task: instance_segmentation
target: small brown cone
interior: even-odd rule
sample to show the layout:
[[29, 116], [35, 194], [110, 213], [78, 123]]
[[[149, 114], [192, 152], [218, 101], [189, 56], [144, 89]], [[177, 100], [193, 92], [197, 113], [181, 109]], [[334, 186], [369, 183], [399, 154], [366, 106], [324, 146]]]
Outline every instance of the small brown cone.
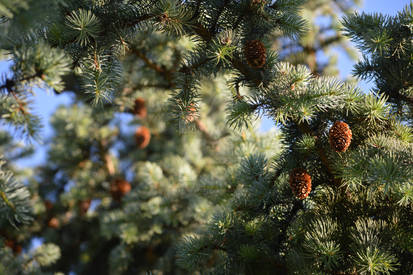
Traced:
[[50, 200], [46, 200], [44, 203], [46, 210], [48, 211], [52, 210], [53, 206], [53, 204]]
[[85, 215], [90, 207], [91, 203], [91, 199], [87, 199], [85, 200], [79, 201], [79, 214], [81, 215]]
[[340, 121], [336, 121], [329, 131], [329, 141], [332, 148], [337, 152], [345, 152], [348, 148], [350, 145], [352, 137], [352, 132], [348, 124], [344, 122]]
[[15, 242], [12, 240], [8, 239], [4, 241], [4, 245], [12, 249], [13, 250], [14, 250]]
[[21, 245], [17, 244], [14, 246], [13, 252], [16, 254], [20, 254], [21, 253], [23, 249]]
[[248, 63], [251, 67], [257, 68], [261, 68], [265, 65], [266, 61], [266, 50], [262, 42], [258, 40], [247, 41], [244, 47], [244, 51], [245, 57]]
[[306, 170], [300, 168], [296, 168], [291, 171], [289, 179], [289, 183], [293, 193], [296, 197], [300, 199], [304, 199], [308, 196], [311, 191], [311, 177], [306, 171]]
[[55, 217], [51, 218], [48, 222], [48, 226], [51, 228], [57, 229], [58, 228], [60, 224], [59, 220]]
[[9, 239], [8, 239], [4, 241], [4, 245], [8, 247], [12, 250], [15, 255], [18, 254], [20, 254], [22, 250], [22, 246], [18, 244], [13, 240]]
[[134, 104], [133, 113], [140, 118], [145, 118], [147, 114], [147, 110], [145, 102], [146, 101], [142, 98], [136, 98]]
[[151, 136], [150, 131], [147, 127], [143, 126], [142, 126], [138, 128], [135, 133], [135, 139], [137, 144], [140, 149], [143, 149], [148, 146]]
[[119, 202], [124, 195], [131, 191], [131, 186], [129, 182], [123, 179], [117, 179], [111, 184], [110, 189], [110, 190], [112, 197], [114, 200]]
[[186, 118], [187, 122], [194, 122], [194, 121], [196, 118], [196, 111], [197, 111], [195, 106], [193, 105], [195, 104], [191, 104], [187, 107], [188, 113]]

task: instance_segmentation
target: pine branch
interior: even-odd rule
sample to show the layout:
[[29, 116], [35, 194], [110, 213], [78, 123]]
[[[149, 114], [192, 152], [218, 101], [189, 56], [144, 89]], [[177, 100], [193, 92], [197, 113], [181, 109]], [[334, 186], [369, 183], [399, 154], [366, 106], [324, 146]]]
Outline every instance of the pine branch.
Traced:
[[[279, 235], [277, 243], [280, 244], [284, 244], [287, 239], [287, 230], [290, 225], [291, 227], [291, 224], [293, 220], [296, 216], [298, 212], [299, 211], [304, 208], [303, 203], [301, 200], [295, 200], [292, 208], [289, 212], [287, 217], [283, 220], [280, 230], [281, 231], [281, 235]], [[281, 246], [279, 246], [278, 249], [281, 249]]]
[[3, 217], [7, 218], [12, 225], [16, 227], [17, 225], [24, 224], [28, 224], [32, 220], [31, 211], [30, 200], [30, 196], [29, 192], [25, 186], [15, 180], [11, 171], [7, 170], [4, 166], [5, 161], [0, 156], [0, 213], [2, 213]]
[[110, 155], [108, 151], [108, 141], [102, 139], [102, 140], [99, 141], [99, 151], [100, 157], [104, 164], [104, 167], [106, 171], [110, 178], [111, 178], [115, 175], [116, 171], [115, 166]]
[[137, 25], [144, 21], [152, 19], [156, 17], [156, 15], [152, 14], [146, 14], [139, 16], [139, 17], [132, 21], [127, 23], [126, 25], [130, 27], [136, 26]]
[[202, 0], [197, 0], [196, 3], [197, 1], [196, 5], [195, 10], [192, 17], [191, 16], [190, 21], [192, 21], [198, 18], [200, 14], [200, 8]]
[[159, 65], [148, 58], [144, 53], [139, 50], [135, 48], [131, 49], [132, 52], [133, 53], [143, 60], [148, 67], [154, 70], [158, 73], [168, 82], [168, 87], [172, 89], [175, 85], [173, 82], [172, 71], [165, 69], [167, 68], [163, 65]]
[[184, 65], [182, 68], [180, 68], [178, 72], [187, 74], [191, 74], [199, 68], [207, 63], [214, 59], [211, 57], [205, 57], [197, 62], [192, 64], [189, 66]]
[[225, 132], [219, 137], [215, 139], [209, 132], [207, 128], [203, 122], [198, 118], [194, 120], [194, 124], [195, 123], [197, 129], [200, 131], [207, 141], [218, 146], [218, 141], [223, 138], [229, 135], [231, 133]]
[[248, 80], [256, 84], [257, 88], [258, 87], [262, 84], [262, 79], [260, 76], [259, 72], [255, 71], [252, 71], [244, 62], [243, 64], [239, 58], [234, 58], [230, 61], [234, 68], [235, 68], [243, 74], [246, 78]]
[[22, 82], [34, 80], [35, 78], [43, 76], [41, 71], [38, 71], [36, 74], [29, 76], [24, 77], [20, 79], [16, 80], [11, 79], [7, 78], [4, 82], [4, 84], [0, 86], [0, 91], [2, 90], [6, 90], [10, 92], [11, 89], [17, 85], [17, 84]]
[[229, 4], [230, 0], [224, 0], [219, 8], [218, 13], [216, 14], [214, 19], [212, 19], [213, 24], [212, 22], [210, 29], [211, 36], [213, 36], [215, 35], [217, 31], [216, 27], [219, 20], [227, 5]]
[[295, 123], [302, 133], [302, 134], [306, 134], [312, 136], [316, 139], [316, 145], [317, 151], [322, 162], [327, 171], [329, 178], [333, 179], [333, 183], [334, 182], [336, 186], [341, 186], [341, 181], [335, 177], [332, 169], [330, 163], [332, 162], [328, 160], [328, 159], [324, 151], [318, 142], [319, 138], [316, 134], [313, 133], [308, 124], [304, 122], [304, 123], [295, 122]]

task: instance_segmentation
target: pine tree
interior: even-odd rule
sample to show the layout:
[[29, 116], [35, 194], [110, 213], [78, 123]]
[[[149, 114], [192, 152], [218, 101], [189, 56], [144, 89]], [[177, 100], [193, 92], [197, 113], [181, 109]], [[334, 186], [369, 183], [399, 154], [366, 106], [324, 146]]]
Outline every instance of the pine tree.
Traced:
[[[0, 221], [6, 228], [4, 247], [0, 249], [0, 272], [12, 274], [38, 274], [59, 272], [82, 274], [204, 273], [231, 274], [376, 274], [385, 273], [408, 274], [412, 272], [412, 233], [411, 218], [413, 141], [409, 110], [411, 62], [411, 6], [394, 18], [351, 14], [344, 20], [345, 32], [367, 52], [374, 49], [371, 59], [355, 67], [357, 76], [373, 76], [377, 84], [377, 93], [365, 94], [350, 84], [319, 75], [333, 75], [334, 59], [325, 64], [314, 60], [314, 51], [327, 51], [337, 40], [345, 47], [334, 13], [326, 8], [337, 4], [342, 12], [349, 13], [353, 1], [315, 1], [306, 3], [307, 10], [317, 7], [334, 18], [332, 26], [338, 38], [326, 43], [307, 27], [300, 11], [305, 1], [297, 0], [258, 1], [208, 0], [114, 1], [110, 0], [14, 1], [0, 1], [1, 29], [0, 50], [13, 62], [11, 75], [5, 75], [0, 82], [2, 120], [13, 125], [28, 138], [38, 138], [40, 123], [31, 110], [30, 96], [36, 86], [50, 88], [57, 93], [70, 91], [74, 95], [72, 105], [58, 108], [51, 121], [55, 133], [49, 144], [46, 163], [36, 168], [34, 177], [23, 185], [6, 180], [19, 172], [10, 165], [1, 176], [2, 212], [7, 213]], [[273, 118], [282, 134], [257, 135], [254, 121], [263, 115]], [[276, 38], [278, 45], [300, 46], [297, 52], [277, 55], [271, 48]], [[24, 251], [35, 237], [40, 237], [44, 244], [34, 251]], [[361, 31], [374, 25], [382, 36], [375, 40], [370, 39], [375, 33]], [[389, 66], [389, 59], [405, 63], [403, 67]], [[5, 149], [6, 159], [13, 160]], [[21, 227], [20, 234], [12, 225]]]
[[[214, 203], [227, 199], [227, 185], [221, 186], [223, 172], [231, 167], [238, 156], [257, 150], [272, 152], [278, 148], [273, 133], [269, 141], [257, 144], [261, 139], [252, 134], [231, 134], [225, 125], [224, 102], [232, 97], [237, 98], [238, 89], [233, 88], [231, 93], [223, 94], [224, 88], [231, 77], [227, 72], [229, 66], [235, 66], [241, 70], [254, 71], [242, 57], [244, 44], [240, 36], [251, 32], [256, 20], [264, 2], [257, 6], [247, 1], [241, 3], [201, 1], [140, 1], [134, 4], [109, 1], [65, 1], [49, 7], [43, 21], [36, 22], [26, 37], [16, 39], [20, 45], [4, 43], [3, 47], [13, 58], [13, 75], [4, 77], [2, 88], [7, 108], [3, 117], [30, 136], [35, 136], [38, 123], [27, 107], [31, 105], [24, 96], [30, 94], [30, 87], [44, 84], [58, 92], [69, 89], [74, 91], [76, 98], [71, 107], [61, 107], [53, 117], [52, 124], [56, 133], [50, 144], [47, 165], [38, 168], [38, 177], [32, 189], [32, 201], [35, 220], [25, 231], [24, 241], [28, 246], [32, 236], [39, 236], [45, 242], [59, 245], [61, 257], [54, 265], [43, 270], [84, 273], [96, 272], [103, 274], [135, 273], [147, 270], [176, 270], [174, 242], [186, 232], [191, 232], [206, 221], [214, 208]], [[284, 33], [297, 34], [304, 22], [293, 13], [267, 7], [269, 25], [256, 24], [262, 36], [280, 21], [289, 21]], [[7, 19], [4, 27], [11, 38], [16, 33], [11, 30], [19, 28], [18, 19], [28, 15], [20, 9]], [[122, 113], [132, 113], [134, 129], [122, 125]], [[138, 98], [144, 101], [144, 107], [135, 105]], [[291, 1], [292, 9], [298, 5], [300, 1]], [[275, 59], [267, 55], [264, 64]], [[26, 272], [30, 272], [30, 268], [22, 265]], [[212, 76], [216, 79], [214, 83], [209, 82]]]
[[[325, 77], [315, 77], [307, 67], [280, 63], [273, 67], [274, 77], [268, 81], [268, 86], [254, 88], [255, 94], [250, 100], [245, 102], [244, 113], [235, 115], [244, 120], [258, 112], [267, 114], [275, 119], [282, 131], [286, 148], [279, 159], [271, 161], [259, 154], [246, 157], [239, 166], [237, 176], [238, 188], [223, 210], [218, 212], [203, 232], [187, 236], [181, 245], [179, 263], [189, 270], [209, 271], [220, 274], [244, 273], [249, 274], [409, 274], [413, 272], [412, 226], [408, 221], [412, 219], [413, 146], [411, 126], [407, 114], [396, 110], [408, 110], [408, 100], [396, 99], [394, 87], [401, 87], [400, 78], [385, 78], [386, 74], [398, 72], [401, 77], [412, 73], [411, 59], [401, 68], [395, 61], [391, 67], [387, 66], [386, 51], [380, 52], [381, 39], [373, 40], [367, 35], [388, 35], [385, 48], [394, 53], [398, 50], [404, 54], [391, 57], [402, 59], [411, 55], [411, 37], [402, 26], [412, 24], [412, 4], [393, 18], [376, 15], [351, 15], [344, 19], [346, 33], [369, 49], [374, 49], [370, 59], [356, 66], [355, 73], [359, 76], [373, 76], [381, 93], [364, 93], [353, 86]], [[402, 93], [412, 87], [407, 86], [397, 92]], [[363, 33], [371, 27], [373, 32]]]

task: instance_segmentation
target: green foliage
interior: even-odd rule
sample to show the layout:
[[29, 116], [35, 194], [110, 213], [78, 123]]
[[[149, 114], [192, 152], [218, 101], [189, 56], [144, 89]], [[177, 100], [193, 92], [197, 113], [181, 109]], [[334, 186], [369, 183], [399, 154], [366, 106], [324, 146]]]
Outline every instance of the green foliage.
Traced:
[[315, 220], [308, 226], [308, 230], [305, 235], [304, 246], [310, 258], [314, 258], [317, 260], [312, 264], [316, 265], [316, 269], [323, 269], [332, 271], [336, 268], [342, 257], [339, 243], [335, 239], [337, 235], [337, 223], [332, 222], [328, 217], [321, 220]]
[[182, 5], [182, 2], [177, 0], [162, 0], [157, 2], [153, 14], [157, 19], [156, 25], [157, 29], [169, 34], [180, 36], [185, 35], [185, 26], [191, 26], [191, 21], [192, 17], [191, 10], [184, 5]]
[[[41, 210], [39, 219], [46, 225], [52, 214], [60, 221], [61, 230], [46, 228], [45, 241], [56, 243], [61, 249], [62, 256], [54, 270], [85, 272], [96, 269], [97, 262], [101, 262], [101, 257], [111, 257], [106, 265], [99, 264], [99, 272], [114, 274], [131, 270], [150, 270], [154, 272], [168, 270], [182, 270], [175, 264], [177, 240], [185, 233], [193, 231], [208, 220], [215, 208], [229, 196], [229, 186], [221, 185], [225, 170], [220, 164], [225, 163], [228, 168], [235, 164], [246, 154], [252, 154], [257, 150], [267, 154], [278, 151], [278, 139], [271, 133], [262, 138], [252, 130], [247, 133], [230, 133], [226, 127], [224, 103], [227, 97], [225, 77], [219, 75], [213, 83], [204, 78], [199, 80], [197, 88], [204, 97], [198, 106], [199, 115], [191, 120], [197, 130], [181, 132], [170, 121], [170, 115], [168, 111], [169, 95], [157, 87], [133, 88], [145, 86], [147, 79], [134, 76], [143, 72], [155, 81], [163, 81], [163, 75], [151, 75], [152, 71], [145, 72], [145, 63], [133, 57], [124, 63], [129, 81], [115, 100], [115, 105], [106, 105], [101, 109], [92, 107], [80, 100], [73, 106], [60, 106], [50, 121], [56, 133], [51, 141], [47, 165], [43, 167], [41, 175], [43, 183], [39, 188], [42, 198], [53, 196], [56, 188], [63, 188], [52, 212]], [[148, 116], [142, 118], [135, 116], [127, 126], [117, 118], [134, 108], [132, 98], [144, 98]], [[110, 194], [110, 186], [115, 178], [127, 178], [133, 189], [118, 202]], [[138, 148], [135, 142], [133, 128], [144, 125], [151, 130], [151, 140], [147, 148]], [[89, 198], [97, 204], [96, 208], [83, 215], [79, 214], [79, 202]], [[174, 57], [163, 53], [164, 47], [149, 49], [157, 53], [168, 66]], [[78, 234], [88, 237], [82, 240], [85, 248], [77, 247], [73, 249], [71, 239]], [[185, 50], [188, 40], [178, 40], [175, 47]], [[65, 257], [75, 249], [78, 257]], [[162, 37], [158, 36], [154, 40], [162, 41]], [[140, 69], [128, 70], [128, 66]], [[37, 230], [35, 225], [30, 230]], [[89, 233], [92, 226], [93, 235]]]
[[369, 182], [368, 188], [371, 193], [381, 190], [388, 194], [395, 194], [400, 199], [399, 203], [411, 200], [408, 194], [405, 195], [400, 191], [406, 188], [410, 189], [410, 186], [413, 179], [412, 174], [412, 164], [410, 159], [412, 158], [412, 148], [411, 143], [407, 143], [384, 135], [377, 135], [366, 140], [365, 146], [360, 146], [360, 149], [350, 153], [349, 158], [344, 157], [342, 164], [337, 167], [337, 170], [343, 180], [343, 184], [349, 188], [356, 190], [358, 185], [364, 182]]
[[[339, 18], [344, 14], [352, 14], [355, 8], [362, 1], [354, 0], [349, 1], [345, 0], [339, 0], [334, 2], [321, 0], [313, 0], [311, 1], [305, 1], [300, 8], [299, 15], [307, 21], [306, 31], [296, 39], [289, 39], [285, 37], [280, 33], [274, 32], [275, 36], [281, 38], [272, 41], [273, 45], [279, 53], [280, 59], [295, 65], [301, 64], [306, 65], [310, 68], [311, 72], [317, 75], [330, 76], [337, 76], [339, 72], [337, 65], [337, 55], [336, 51], [339, 49], [345, 52], [351, 59], [356, 59], [357, 55], [355, 50], [345, 38], [341, 30], [342, 25]], [[277, 1], [275, 5], [288, 9], [290, 8], [295, 9], [295, 7], [291, 7], [289, 1]], [[319, 24], [321, 18], [323, 23]]]
[[13, 17], [13, 13], [17, 12], [20, 9], [27, 9], [28, 7], [28, 1], [16, 1], [2, 0], [0, 3], [0, 16], [5, 16], [3, 17], [11, 18]]
[[36, 249], [33, 254], [33, 260], [37, 262], [40, 266], [49, 266], [56, 262], [60, 257], [61, 256], [59, 247], [54, 244], [50, 243], [46, 243], [48, 244], [43, 244]]
[[250, 106], [253, 104], [249, 104], [243, 99], [239, 100], [238, 100], [231, 105], [229, 111], [228, 109], [229, 114], [228, 119], [228, 124], [232, 127], [236, 128], [240, 128], [248, 126], [251, 124], [250, 119], [251, 114], [254, 113], [255, 109], [254, 106]]
[[119, 63], [108, 55], [94, 51], [83, 59], [82, 67], [78, 68], [82, 71], [83, 75], [81, 80], [84, 91], [89, 94], [94, 105], [105, 102], [110, 102], [114, 92], [117, 88], [121, 79], [122, 70]]
[[[314, 78], [307, 67], [280, 63], [275, 66], [273, 79], [266, 86], [253, 89], [254, 100], [248, 103], [280, 123], [287, 147], [278, 161], [268, 169], [268, 161], [261, 155], [246, 156], [235, 173], [236, 181], [232, 198], [227, 203], [223, 213], [210, 222], [211, 228], [185, 245], [180, 255], [187, 261], [191, 261], [189, 253], [195, 249], [197, 254], [209, 253], [203, 262], [195, 261], [190, 270], [212, 270], [217, 273], [223, 261], [228, 271], [239, 270], [249, 274], [259, 262], [261, 274], [270, 274], [267, 270], [275, 265], [278, 273], [284, 274], [305, 272], [310, 274], [336, 271], [378, 274], [403, 273], [409, 272], [410, 254], [406, 249], [399, 249], [398, 244], [391, 241], [393, 234], [400, 234], [396, 217], [402, 213], [409, 213], [412, 176], [412, 161], [413, 157], [410, 139], [410, 128], [397, 122], [400, 118], [391, 113], [385, 95], [363, 94], [353, 87], [329, 78]], [[347, 153], [337, 153], [333, 151], [326, 136], [331, 122], [343, 120], [349, 124], [352, 131], [352, 144]], [[297, 200], [289, 189], [288, 173], [295, 167], [304, 167], [311, 177], [312, 190], [309, 197], [302, 202]], [[367, 232], [359, 220], [367, 219], [389, 221], [391, 230], [371, 221]], [[251, 236], [250, 223], [258, 219], [265, 221]], [[207, 261], [218, 250], [224, 252], [212, 267]], [[273, 235], [266, 235], [267, 230]]]
[[[74, 95], [71, 105], [59, 107], [50, 120], [54, 131], [49, 141], [46, 162], [38, 165], [32, 175], [10, 166], [4, 167], [0, 176], [1, 210], [13, 224], [27, 223], [20, 232], [6, 226], [0, 233], [8, 247], [0, 248], [0, 272], [11, 274], [42, 274], [46, 271], [85, 274], [197, 273], [217, 274], [409, 274], [413, 271], [412, 211], [413, 154], [409, 99], [412, 93], [410, 85], [411, 7], [394, 17], [359, 15], [349, 15], [357, 1], [313, 1], [289, 0], [265, 1], [148, 0], [136, 1], [52, 1], [24, 1], [14, 8], [4, 1], [0, 2], [0, 11], [7, 17], [1, 25], [1, 50], [13, 59], [12, 76], [4, 76], [0, 84], [2, 119], [24, 129], [32, 136], [40, 124], [30, 111], [30, 96], [35, 85]], [[329, 77], [337, 72], [330, 49], [337, 45], [352, 53], [340, 32], [339, 11], [348, 15], [343, 22], [346, 34], [356, 41], [366, 57], [356, 68], [357, 76], [374, 78], [378, 87], [372, 93], [364, 93], [354, 86]], [[345, 152], [336, 152], [328, 131], [335, 121], [345, 121], [352, 131], [351, 143]], [[261, 40], [265, 49], [263, 68], [251, 68], [244, 52], [245, 44], [252, 40]], [[297, 198], [291, 190], [291, 170], [303, 168], [306, 175], [299, 184], [310, 192], [307, 198]], [[0, 142], [7, 158], [19, 158], [28, 152], [15, 153], [16, 145], [6, 136]], [[260, 116], [272, 118], [280, 129], [257, 135]], [[325, 29], [313, 23], [321, 15], [331, 19]], [[42, 238], [43, 245], [30, 251], [34, 236]], [[20, 177], [27, 176], [24, 186], [14, 180], [11, 171]], [[327, 64], [317, 59], [323, 53]], [[26, 249], [18, 257], [21, 244]]]
[[132, 260], [132, 255], [127, 251], [127, 247], [128, 246], [121, 244], [112, 250], [109, 260], [110, 272], [112, 274], [120, 274], [126, 271], [128, 266]]
[[80, 46], [85, 46], [90, 43], [93, 43], [95, 38], [97, 38], [101, 29], [99, 19], [89, 10], [80, 9], [76, 11], [72, 11], [70, 15], [67, 16], [67, 24], [70, 28], [74, 30], [74, 34], [76, 42], [80, 44]]
[[[128, 2], [116, 3], [110, 1], [96, 2], [92, 1], [84, 3], [80, 1], [57, 2], [49, 8], [54, 14], [46, 17], [47, 21], [33, 27], [26, 33], [38, 40], [45, 38], [54, 51], [49, 51], [43, 43], [38, 48], [44, 48], [43, 54], [49, 53], [53, 55], [48, 59], [54, 64], [38, 62], [39, 68], [25, 67], [25, 73], [30, 69], [31, 75], [27, 75], [22, 79], [40, 77], [50, 86], [60, 92], [62, 88], [59, 77], [66, 72], [68, 60], [72, 60], [71, 65], [75, 72], [81, 79], [83, 92], [91, 95], [94, 103], [110, 101], [121, 81], [120, 52], [126, 53], [135, 36], [145, 32], [149, 34], [159, 31], [167, 35], [190, 38], [199, 42], [196, 48], [189, 51], [175, 65], [174, 71], [164, 75], [172, 88], [176, 88], [176, 94], [172, 100], [177, 119], [185, 122], [185, 116], [198, 97], [196, 79], [202, 75], [209, 77], [225, 68], [231, 70], [245, 72], [247, 64], [239, 62], [245, 38], [253, 32], [256, 37], [262, 39], [275, 27], [290, 36], [295, 36], [303, 32], [304, 21], [297, 14], [302, 1], [286, 1], [263, 5], [259, 10], [247, 1], [239, 3], [228, 1], [179, 1], [173, 0]], [[29, 48], [38, 58], [39, 51], [32, 47], [33, 41], [22, 40], [17, 46], [8, 50], [19, 58]], [[210, 42], [222, 40], [223, 33], [233, 33], [233, 37], [242, 38], [231, 41], [231, 45], [217, 48], [217, 44]], [[15, 82], [20, 82], [19, 71], [23, 68], [15, 68]], [[55, 48], [65, 49], [65, 57], [61, 56], [61, 52], [55, 54]], [[153, 68], [160, 72], [165, 69], [151, 63]], [[213, 58], [209, 57], [207, 53], [214, 53]], [[29, 55], [27, 64], [31, 66]], [[218, 62], [218, 66], [213, 66], [214, 62]], [[250, 74], [249, 78], [258, 78]], [[48, 72], [56, 72], [49, 76]], [[151, 59], [145, 59], [147, 63]]]
[[[361, 97], [361, 92], [352, 86], [340, 83], [336, 80], [329, 78], [316, 78], [311, 76], [311, 72], [306, 67], [302, 66], [295, 67], [286, 63], [280, 63], [275, 66], [275, 73], [271, 82], [268, 87], [260, 88], [254, 91], [255, 95], [254, 102], [250, 101], [249, 105], [257, 110], [262, 110], [267, 113], [270, 117], [274, 117], [276, 121], [285, 125], [291, 121], [295, 121], [299, 123], [311, 123], [320, 113], [325, 112], [342, 109], [345, 113], [352, 111], [358, 113], [362, 113], [366, 120], [374, 124], [380, 121], [386, 113], [385, 99], [382, 98], [378, 99], [373, 95], [365, 97]], [[361, 104], [360, 100], [365, 100], [366, 104]]]
[[412, 17], [413, 4], [406, 5], [403, 11], [392, 17], [379, 14], [356, 14], [347, 16], [343, 21], [345, 35], [351, 38], [356, 43], [363, 53], [364, 59], [357, 64], [354, 69], [354, 74], [362, 79], [374, 79], [376, 84], [376, 91], [388, 96], [389, 102], [393, 103], [398, 111], [402, 115], [411, 122], [412, 116], [412, 98], [411, 94], [413, 65], [411, 57], [413, 52], [413, 43], [411, 38], [413, 30], [413, 15]]
[[15, 75], [11, 78], [5, 78], [0, 85], [0, 91], [6, 93], [0, 95], [2, 107], [0, 113], [2, 119], [14, 126], [24, 134], [30, 137], [38, 137], [39, 130], [41, 127], [40, 118], [31, 112], [30, 108], [31, 102], [30, 97], [33, 92], [32, 89], [35, 86], [54, 89], [56, 91], [62, 91], [64, 86], [62, 77], [69, 72], [70, 59], [66, 56], [62, 50], [52, 48], [43, 41], [31, 41], [37, 45], [31, 46], [24, 46], [16, 49], [13, 53], [13, 64], [12, 69]]
[[26, 187], [21, 183], [15, 180], [11, 171], [4, 167], [5, 161], [0, 157], [0, 198], [1, 196], [0, 205], [0, 210], [2, 217], [8, 219], [10, 223], [14, 226], [25, 224], [29, 223], [32, 219], [31, 211], [31, 207], [29, 199], [30, 198], [30, 194]]
[[17, 260], [15, 259], [11, 250], [12, 249], [1, 249], [0, 252], [0, 272], [4, 274], [16, 274], [20, 271], [21, 263]]
[[48, 87], [60, 92], [63, 88], [63, 84], [62, 77], [70, 71], [69, 67], [71, 62], [69, 58], [65, 55], [63, 51], [59, 49], [53, 49], [43, 41], [37, 41], [35, 46], [28, 46], [16, 49], [16, 50], [13, 54], [13, 61], [14, 81], [24, 87], [20, 88], [23, 90], [26, 85], [29, 86], [31, 81], [35, 81], [41, 79]]
[[52, 244], [43, 244], [31, 253], [22, 257], [15, 257], [12, 252], [10, 248], [2, 249], [0, 251], [0, 273], [3, 274], [45, 275], [55, 274], [58, 275], [63, 273], [58, 272], [52, 273], [43, 271], [42, 268], [48, 266], [56, 261], [60, 256], [60, 250], [56, 245]]
[[42, 126], [40, 118], [36, 115], [29, 112], [24, 104], [20, 99], [24, 96], [20, 96], [20, 98], [15, 97], [11, 97], [7, 95], [0, 95], [0, 102], [1, 108], [0, 112], [1, 118], [5, 122], [15, 127], [17, 131], [22, 133], [24, 136], [37, 138], [40, 130]]

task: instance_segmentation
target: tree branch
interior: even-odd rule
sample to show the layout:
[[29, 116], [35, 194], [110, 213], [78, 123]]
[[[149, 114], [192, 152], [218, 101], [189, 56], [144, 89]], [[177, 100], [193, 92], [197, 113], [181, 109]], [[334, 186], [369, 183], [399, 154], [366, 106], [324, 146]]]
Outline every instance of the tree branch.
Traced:
[[[341, 184], [341, 181], [336, 179], [334, 176], [333, 171], [330, 165], [330, 161], [329, 161], [327, 156], [324, 151], [318, 143], [317, 141], [316, 144], [317, 151], [321, 161], [325, 167], [330, 178], [332, 178], [334, 183], [338, 186], [342, 185]], [[308, 124], [295, 122], [299, 129], [303, 134], [308, 134], [314, 137], [318, 140], [320, 138], [315, 134], [313, 133]]]
[[228, 5], [229, 1], [230, 0], [224, 0], [224, 1], [218, 12], [218, 14], [217, 14], [215, 19], [214, 19], [213, 23], [210, 28], [210, 32], [213, 34], [217, 33], [216, 32], [216, 26], [219, 20], [219, 19], [223, 12], [226, 6]]
[[172, 79], [172, 75], [171, 71], [167, 70], [165, 66], [161, 65], [158, 64], [148, 58], [144, 53], [139, 50], [135, 48], [131, 49], [132, 52], [145, 62], [146, 65], [161, 75], [168, 83], [171, 88], [175, 86]]
[[127, 26], [134, 26], [140, 23], [140, 22], [154, 18], [156, 16], [153, 14], [147, 14], [143, 15], [139, 17], [133, 21], [128, 23]]

